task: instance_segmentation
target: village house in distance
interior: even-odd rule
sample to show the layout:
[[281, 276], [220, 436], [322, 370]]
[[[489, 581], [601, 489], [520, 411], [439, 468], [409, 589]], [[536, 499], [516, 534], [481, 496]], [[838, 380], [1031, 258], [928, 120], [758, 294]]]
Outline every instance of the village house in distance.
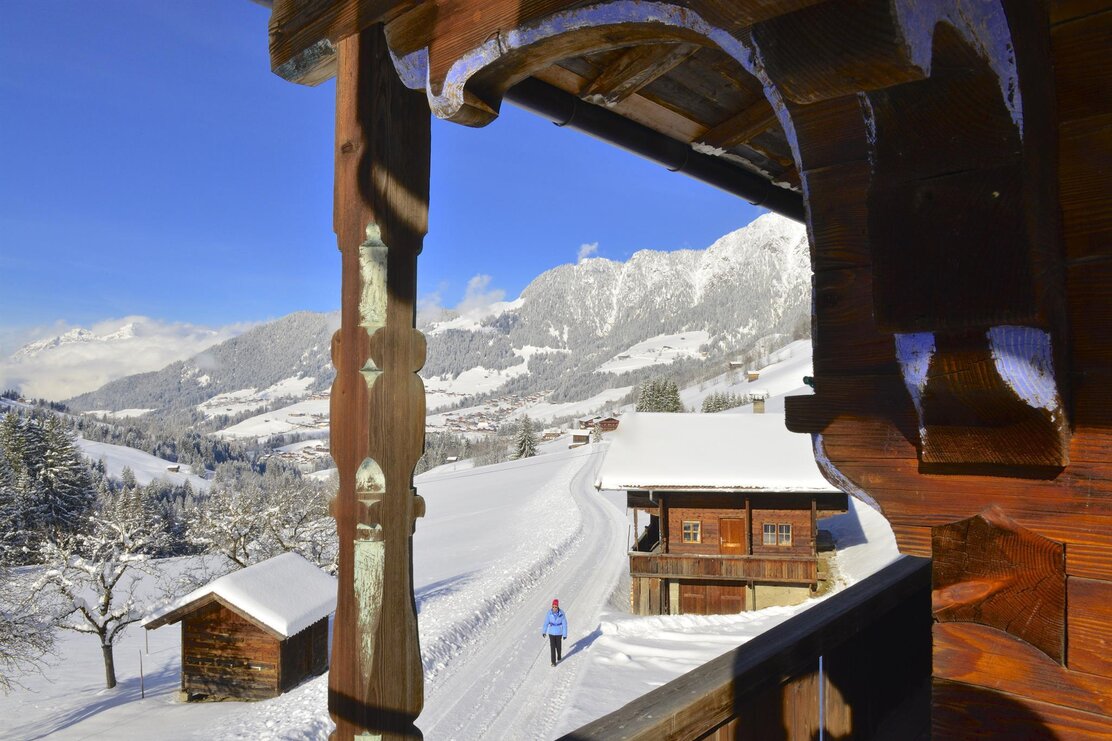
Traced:
[[153, 612], [142, 623], [149, 630], [181, 621], [181, 692], [183, 700], [259, 700], [277, 696], [328, 669], [328, 619], [336, 605], [336, 580], [296, 553], [287, 553], [230, 573]]
[[830, 485], [819, 473], [808, 438], [787, 432], [782, 414], [669, 414], [637, 413], [623, 416], [621, 426], [607, 438], [612, 442], [595, 486], [605, 490], [627, 490], [627, 506], [634, 514], [647, 513], [650, 521], [630, 552], [631, 607], [634, 614], [724, 614], [803, 602], [820, 583], [818, 519], [847, 511], [847, 495]]

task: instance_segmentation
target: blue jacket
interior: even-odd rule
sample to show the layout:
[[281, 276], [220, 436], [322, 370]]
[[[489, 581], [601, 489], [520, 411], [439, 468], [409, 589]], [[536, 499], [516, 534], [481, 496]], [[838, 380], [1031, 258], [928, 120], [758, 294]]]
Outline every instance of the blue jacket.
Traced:
[[567, 637], [567, 620], [564, 612], [558, 608], [556, 612], [549, 610], [546, 614], [545, 621], [542, 627], [542, 634], [549, 635], [560, 635], [565, 638]]

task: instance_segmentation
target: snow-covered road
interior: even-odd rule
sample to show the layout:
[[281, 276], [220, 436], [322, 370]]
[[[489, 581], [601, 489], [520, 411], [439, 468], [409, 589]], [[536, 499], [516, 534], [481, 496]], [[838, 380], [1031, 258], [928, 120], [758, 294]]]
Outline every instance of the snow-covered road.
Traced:
[[[585, 652], [598, 635], [599, 617], [617, 583], [623, 567], [626, 530], [625, 515], [592, 488], [601, 459], [602, 446], [591, 446], [566, 486], [567, 508], [578, 507], [580, 528], [556, 560], [498, 616], [480, 625], [466, 655], [455, 657], [429, 685], [426, 708], [418, 723], [427, 738], [446, 739], [510, 738], [523, 740], [551, 738], [564, 707], [564, 700], [572, 693], [584, 664]], [[564, 647], [564, 661], [554, 668], [550, 666], [548, 640], [541, 637], [540, 626], [554, 596], [559, 598], [569, 620], [569, 635]], [[554, 511], [551, 517], [566, 517], [568, 512]]]

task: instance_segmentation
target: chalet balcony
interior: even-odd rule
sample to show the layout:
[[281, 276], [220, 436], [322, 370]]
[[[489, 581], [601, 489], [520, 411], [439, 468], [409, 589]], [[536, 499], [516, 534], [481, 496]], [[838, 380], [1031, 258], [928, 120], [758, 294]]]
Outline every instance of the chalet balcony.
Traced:
[[931, 639], [931, 567], [928, 559], [904, 557], [859, 583], [844, 590], [731, 651], [638, 698], [618, 710], [564, 736], [560, 741], [648, 741], [652, 739], [769, 739], [870, 739], [916, 741], [930, 737]]
[[752, 555], [748, 556], [736, 556], [630, 552], [630, 576], [635, 577], [650, 577], [694, 580], [745, 581], [755, 581], [791, 584], [813, 584], [818, 581], [817, 560], [813, 557]]

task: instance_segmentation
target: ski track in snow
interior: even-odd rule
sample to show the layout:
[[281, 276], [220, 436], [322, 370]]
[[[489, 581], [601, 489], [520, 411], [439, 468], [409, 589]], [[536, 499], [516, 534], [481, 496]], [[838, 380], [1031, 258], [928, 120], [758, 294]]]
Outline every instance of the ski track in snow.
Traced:
[[[563, 501], [543, 496], [540, 502], [562, 508], [554, 510], [555, 517], [565, 516], [568, 494], [577, 509], [577, 528], [559, 548], [563, 554], [530, 570], [530, 578], [516, 581], [507, 591], [515, 596], [505, 602], [501, 617], [467, 627], [476, 630], [464, 647], [449, 638], [460, 634], [454, 630], [442, 637], [440, 643], [461, 650], [430, 678], [427, 705], [417, 724], [428, 738], [468, 740], [482, 738], [549, 739], [560, 718], [566, 701], [577, 683], [584, 657], [598, 631], [599, 617], [625, 563], [609, 552], [624, 549], [625, 516], [591, 487], [602, 459], [601, 451], [594, 451], [569, 477], [566, 470], [549, 485]], [[548, 638], [538, 638], [543, 617], [553, 597], [559, 597], [569, 619], [569, 636], [564, 645], [564, 659], [556, 668], [549, 666]], [[430, 645], [430, 654], [441, 653]], [[599, 573], [600, 566], [612, 573]]]

